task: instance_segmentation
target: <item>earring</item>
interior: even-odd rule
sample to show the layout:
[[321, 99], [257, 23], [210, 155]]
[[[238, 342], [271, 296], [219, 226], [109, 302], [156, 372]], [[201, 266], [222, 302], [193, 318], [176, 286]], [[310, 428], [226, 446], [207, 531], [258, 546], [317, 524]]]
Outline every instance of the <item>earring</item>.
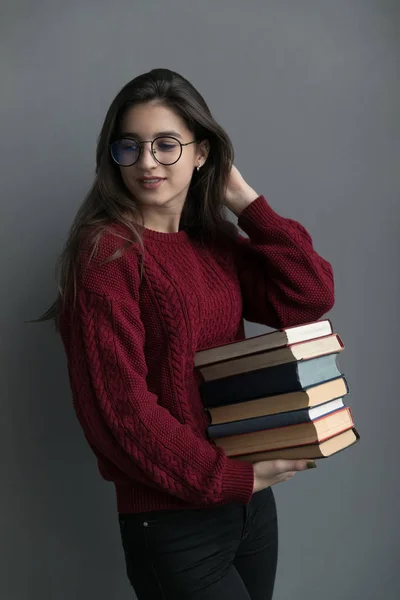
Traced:
[[200, 165], [197, 166], [197, 170], [199, 173], [200, 167]]

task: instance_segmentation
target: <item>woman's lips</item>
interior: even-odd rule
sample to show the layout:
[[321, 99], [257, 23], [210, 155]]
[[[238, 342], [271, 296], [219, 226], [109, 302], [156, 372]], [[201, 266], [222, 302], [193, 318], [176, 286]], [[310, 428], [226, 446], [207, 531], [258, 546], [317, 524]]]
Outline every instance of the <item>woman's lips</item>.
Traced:
[[161, 185], [165, 180], [164, 178], [144, 178], [137, 180], [144, 189], [156, 189], [160, 187]]

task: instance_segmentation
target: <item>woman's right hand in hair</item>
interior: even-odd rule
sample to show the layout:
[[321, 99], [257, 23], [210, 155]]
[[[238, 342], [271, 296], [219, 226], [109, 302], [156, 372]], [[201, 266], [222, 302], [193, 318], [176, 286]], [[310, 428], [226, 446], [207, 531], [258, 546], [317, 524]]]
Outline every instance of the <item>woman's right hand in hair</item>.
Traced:
[[275, 484], [286, 481], [295, 475], [297, 472], [316, 467], [315, 461], [309, 460], [291, 460], [278, 459], [274, 460], [264, 461], [257, 462], [253, 464], [254, 472], [254, 482], [253, 493], [260, 491]]

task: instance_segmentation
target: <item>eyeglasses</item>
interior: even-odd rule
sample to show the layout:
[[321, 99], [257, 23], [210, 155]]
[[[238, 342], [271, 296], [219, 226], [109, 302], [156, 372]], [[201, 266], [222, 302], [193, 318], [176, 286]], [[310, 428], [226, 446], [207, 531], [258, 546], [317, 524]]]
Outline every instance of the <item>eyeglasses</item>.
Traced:
[[139, 160], [143, 150], [143, 144], [147, 143], [151, 143], [151, 152], [153, 157], [159, 164], [166, 165], [173, 165], [181, 158], [183, 147], [197, 142], [197, 140], [182, 144], [178, 139], [168, 136], [161, 136], [151, 140], [139, 142], [133, 138], [125, 137], [114, 141], [110, 146], [110, 152], [113, 160], [120, 166], [126, 167], [131, 166]]

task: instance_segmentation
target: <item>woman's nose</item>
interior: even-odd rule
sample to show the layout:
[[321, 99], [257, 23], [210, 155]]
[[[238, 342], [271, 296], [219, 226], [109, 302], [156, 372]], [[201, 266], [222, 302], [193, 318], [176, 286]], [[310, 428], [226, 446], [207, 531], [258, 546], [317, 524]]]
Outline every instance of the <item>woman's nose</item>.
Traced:
[[145, 142], [144, 144], [143, 142], [141, 154], [139, 158], [139, 161], [144, 168], [151, 167], [158, 164], [152, 153], [151, 146], [151, 142]]

